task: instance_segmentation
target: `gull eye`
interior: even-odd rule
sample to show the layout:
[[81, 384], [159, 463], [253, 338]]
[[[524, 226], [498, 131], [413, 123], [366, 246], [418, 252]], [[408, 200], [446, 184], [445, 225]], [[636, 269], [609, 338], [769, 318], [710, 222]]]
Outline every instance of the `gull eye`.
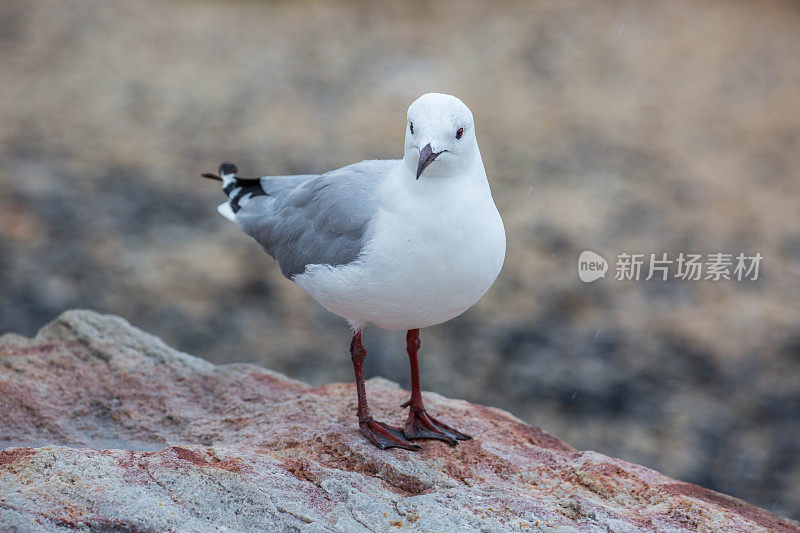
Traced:
[[414, 132], [413, 122], [409, 122], [410, 131], [413, 136]]
[[463, 127], [461, 128], [459, 128], [456, 133], [456, 139], [461, 139], [463, 135]]

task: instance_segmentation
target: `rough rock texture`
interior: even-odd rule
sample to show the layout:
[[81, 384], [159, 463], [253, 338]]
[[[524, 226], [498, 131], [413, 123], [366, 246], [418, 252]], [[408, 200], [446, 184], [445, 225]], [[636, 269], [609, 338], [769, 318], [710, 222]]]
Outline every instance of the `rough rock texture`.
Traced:
[[[41, 531], [64, 529], [151, 531], [255, 530], [426, 531], [480, 530], [603, 531], [687, 530], [692, 531], [800, 531], [798, 524], [722, 494], [671, 479], [652, 470], [593, 452], [581, 452], [504, 412], [427, 393], [428, 409], [478, 438], [454, 448], [439, 442], [423, 442], [422, 452], [377, 451], [356, 432], [353, 386], [346, 383], [313, 388], [256, 366], [238, 364], [217, 366], [174, 350], [119, 318], [72, 310], [41, 330], [32, 341], [13, 334], [0, 337], [0, 466], [0, 530]], [[403, 415], [399, 407], [409, 394], [390, 382], [374, 378], [367, 385], [374, 412], [382, 420], [400, 423]]]

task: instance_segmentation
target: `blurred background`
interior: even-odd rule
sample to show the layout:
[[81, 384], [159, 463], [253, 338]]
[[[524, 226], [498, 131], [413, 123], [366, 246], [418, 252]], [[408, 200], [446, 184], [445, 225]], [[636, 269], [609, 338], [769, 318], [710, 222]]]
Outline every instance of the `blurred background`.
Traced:
[[[422, 388], [507, 410], [582, 449], [592, 449], [650, 466], [685, 480], [734, 495], [800, 519], [800, 5], [796, 2], [694, 2], [388, 3], [347, 2], [3, 0], [0, 14], [0, 330], [31, 334], [66, 308], [83, 307], [120, 315], [180, 349], [219, 363], [251, 361], [313, 384], [352, 380], [348, 327], [283, 278], [259, 246], [214, 212], [222, 196], [216, 184], [198, 177], [224, 160], [236, 161], [243, 175], [321, 172], [364, 159], [401, 157], [406, 107], [428, 90], [456, 94], [472, 108], [485, 164], [509, 239], [504, 272], [484, 299], [460, 318], [423, 332]], [[764, 257], [757, 282], [622, 282], [609, 278], [585, 285], [577, 278], [577, 256], [588, 248], [612, 261], [619, 252], [760, 252]], [[403, 334], [367, 328], [367, 372], [409, 385]]]

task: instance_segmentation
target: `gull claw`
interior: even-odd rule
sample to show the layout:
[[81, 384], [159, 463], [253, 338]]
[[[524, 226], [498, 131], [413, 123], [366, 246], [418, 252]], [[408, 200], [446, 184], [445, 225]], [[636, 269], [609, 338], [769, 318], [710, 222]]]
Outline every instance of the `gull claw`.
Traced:
[[386, 449], [394, 447], [415, 451], [421, 449], [421, 447], [408, 441], [404, 438], [402, 429], [382, 423], [371, 418], [359, 423], [362, 434], [373, 444], [380, 449]]
[[436, 439], [445, 441], [452, 445], [457, 445], [459, 440], [471, 440], [472, 437], [457, 430], [437, 420], [431, 416], [423, 409], [417, 410], [412, 408], [404, 428], [403, 433], [406, 439]]

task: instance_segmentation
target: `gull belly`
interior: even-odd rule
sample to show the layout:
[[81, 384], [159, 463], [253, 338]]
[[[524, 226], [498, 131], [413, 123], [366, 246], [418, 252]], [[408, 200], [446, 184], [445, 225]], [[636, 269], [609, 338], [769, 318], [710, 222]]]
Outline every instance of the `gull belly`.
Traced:
[[[312, 265], [292, 279], [325, 308], [347, 320], [355, 330], [369, 323], [388, 330], [404, 330], [427, 327], [447, 321], [461, 314], [478, 301], [492, 285], [501, 270], [505, 254], [505, 234], [503, 224], [487, 186], [459, 183], [411, 183], [416, 190], [410, 192], [407, 180], [390, 180], [381, 195], [392, 200], [381, 208], [370, 226], [370, 239], [355, 262], [340, 266]], [[455, 192], [459, 201], [451, 201]]]

